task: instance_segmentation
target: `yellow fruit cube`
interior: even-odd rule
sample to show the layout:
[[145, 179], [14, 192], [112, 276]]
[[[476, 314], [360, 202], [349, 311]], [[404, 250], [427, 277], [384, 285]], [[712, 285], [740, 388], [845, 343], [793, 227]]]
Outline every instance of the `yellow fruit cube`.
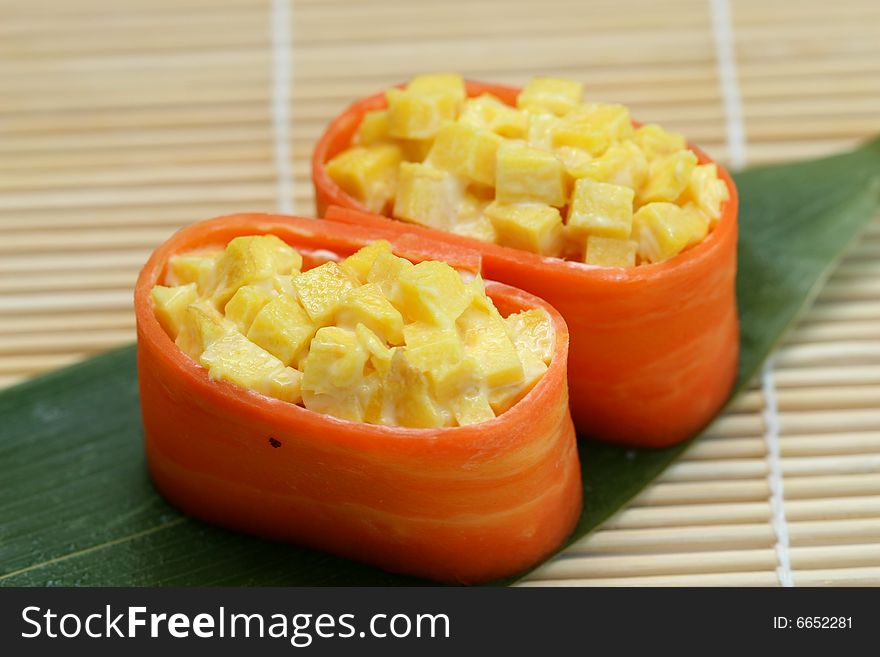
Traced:
[[355, 421], [362, 421], [365, 402], [362, 396], [365, 371], [369, 355], [352, 331], [333, 326], [320, 328], [312, 340], [308, 354], [303, 363], [302, 393], [304, 405], [311, 410]]
[[546, 364], [529, 350], [517, 352], [521, 361], [522, 375], [518, 381], [501, 386], [496, 387], [489, 391], [488, 400], [495, 414], [499, 415], [509, 409], [525, 396], [536, 384], [548, 369]]
[[575, 81], [545, 77], [535, 77], [527, 83], [517, 98], [517, 106], [523, 110], [538, 112], [549, 112], [560, 116], [566, 114], [580, 103], [583, 95], [583, 85]]
[[455, 327], [441, 327], [421, 322], [415, 322], [407, 325], [404, 331], [407, 356], [412, 366], [423, 372], [433, 381], [444, 374], [447, 370], [457, 364], [463, 357], [462, 345]]
[[314, 392], [333, 393], [341, 389], [352, 389], [361, 382], [369, 355], [364, 347], [360, 344], [354, 331], [328, 325], [318, 330], [311, 342], [308, 355], [305, 360], [303, 370], [303, 389]]
[[268, 377], [267, 394], [280, 400], [298, 404], [302, 402], [301, 385], [303, 375], [300, 371], [292, 367], [285, 367], [285, 368]]
[[697, 156], [690, 150], [681, 150], [650, 161], [648, 177], [644, 185], [638, 192], [638, 201], [640, 205], [653, 202], [671, 202], [676, 200], [686, 188], [691, 178], [692, 172], [697, 163]]
[[518, 352], [529, 350], [546, 364], [550, 364], [555, 348], [555, 334], [550, 317], [544, 309], [532, 309], [509, 315], [504, 321], [513, 342]]
[[275, 356], [286, 365], [290, 365], [303, 352], [308, 348], [309, 343], [317, 328], [297, 300], [287, 295], [279, 295], [264, 305], [255, 316], [247, 333], [247, 338]]
[[357, 134], [357, 143], [363, 146], [370, 146], [388, 140], [390, 137], [388, 130], [388, 114], [387, 110], [373, 110], [365, 113], [361, 121]]
[[682, 196], [683, 200], [693, 204], [709, 223], [712, 228], [721, 216], [721, 204], [729, 199], [729, 193], [726, 183], [718, 178], [716, 164], [707, 164], [697, 166], [693, 169], [690, 180]]
[[597, 160], [586, 151], [579, 148], [568, 146], [563, 146], [552, 150], [555, 154], [562, 162], [567, 173], [574, 177], [584, 177], [577, 174], [582, 170], [589, 166], [591, 162], [595, 162]]
[[628, 187], [634, 190], [639, 189], [644, 183], [647, 177], [648, 169], [648, 162], [643, 152], [632, 141], [624, 141], [613, 144], [599, 157], [572, 163], [568, 168], [568, 172], [575, 178], [589, 178], [598, 182], [604, 182]]
[[171, 274], [170, 281], [175, 285], [181, 285], [191, 283], [196, 283], [199, 294], [208, 295], [213, 291], [216, 274], [215, 269], [223, 251], [201, 253], [191, 253], [174, 256], [170, 260]]
[[700, 241], [706, 236], [707, 226], [705, 221], [698, 213], [686, 211], [674, 203], [659, 202], [646, 204], [634, 214], [632, 238], [638, 243], [638, 256], [649, 262], [660, 262], [675, 256], [688, 246]]
[[473, 357], [477, 361], [486, 384], [491, 387], [503, 386], [521, 381], [523, 376], [522, 364], [504, 323], [499, 315], [489, 313], [475, 305], [466, 309], [457, 322], [464, 348], [465, 355]]
[[510, 141], [502, 144], [497, 151], [496, 166], [496, 200], [504, 204], [523, 203], [541, 203], [562, 208], [567, 202], [567, 186], [566, 173], [562, 162], [551, 153], [525, 145], [519, 142]]
[[637, 129], [634, 134], [633, 140], [649, 160], [661, 156], [685, 149], [687, 145], [683, 135], [668, 131], [656, 124], [646, 124]]
[[406, 162], [400, 165], [398, 188], [393, 210], [393, 217], [443, 230], [447, 230], [456, 219], [463, 192], [463, 183], [451, 173], [422, 164]]
[[400, 146], [403, 154], [403, 159], [408, 162], [422, 163], [428, 155], [433, 144], [433, 137], [428, 139], [416, 140], [398, 139], [396, 143]]
[[246, 285], [239, 288], [226, 305], [224, 311], [225, 317], [233, 322], [238, 330], [246, 335], [255, 317], [268, 302], [275, 296], [273, 292], [260, 285]]
[[175, 344], [192, 358], [198, 360], [200, 356], [210, 344], [232, 332], [236, 332], [231, 326], [225, 322], [221, 314], [209, 303], [205, 301], [199, 301], [187, 307]]
[[303, 273], [292, 281], [299, 300], [312, 322], [318, 326], [325, 326], [330, 323], [347, 292], [358, 285], [357, 280], [340, 267], [337, 263], [330, 261]]
[[356, 336], [360, 344], [368, 353], [370, 363], [377, 372], [384, 377], [389, 370], [393, 351], [372, 331], [362, 324], [358, 324], [355, 329]]
[[630, 136], [632, 132], [631, 120], [627, 108], [621, 105], [603, 104], [592, 104], [579, 107], [566, 115], [551, 131], [551, 144], [553, 148], [568, 146], [578, 148], [587, 152], [594, 156], [598, 156], [605, 152], [612, 143]]
[[327, 173], [342, 190], [360, 202], [372, 212], [381, 213], [385, 211], [395, 193], [399, 166], [403, 159], [403, 153], [397, 144], [380, 143], [370, 146], [355, 146], [344, 151], [329, 161], [326, 166]]
[[463, 79], [459, 73], [431, 73], [413, 77], [407, 85], [407, 90], [418, 94], [450, 97], [455, 103], [457, 113], [466, 99], [466, 91]]
[[367, 282], [378, 284], [383, 294], [387, 298], [400, 310], [403, 306], [402, 298], [400, 293], [399, 278], [403, 272], [413, 267], [413, 264], [404, 258], [400, 258], [390, 253], [379, 253], [376, 258], [367, 276]]
[[447, 264], [439, 261], [425, 261], [401, 272], [398, 281], [403, 314], [410, 321], [420, 321], [443, 327], [453, 325], [470, 302], [472, 295], [463, 282], [459, 273]]
[[563, 230], [562, 218], [557, 208], [538, 203], [528, 203], [506, 204], [495, 201], [486, 208], [486, 216], [490, 219], [497, 235], [497, 242], [502, 245], [548, 256], [557, 256], [562, 248]]
[[195, 282], [184, 285], [169, 287], [158, 285], [154, 286], [151, 291], [151, 297], [155, 314], [166, 333], [174, 340], [180, 331], [186, 319], [187, 308], [197, 300], [197, 286]]
[[462, 426], [492, 420], [495, 416], [490, 404], [479, 366], [473, 357], [465, 357], [460, 360], [434, 379], [434, 390], [438, 403], [447, 408], [451, 409], [457, 423]]
[[367, 277], [377, 257], [382, 253], [391, 253], [391, 244], [386, 240], [376, 240], [358, 250], [357, 252], [346, 258], [339, 265], [346, 270], [358, 279], [362, 284], [367, 282]]
[[634, 192], [631, 188], [605, 183], [597, 182], [588, 178], [581, 178], [576, 181], [567, 220], [567, 226], [572, 235], [584, 238], [588, 235], [596, 235], [614, 238], [625, 239], [629, 237], [632, 226]]
[[430, 393], [430, 385], [426, 375], [411, 363], [405, 348], [395, 348], [393, 354], [389, 371], [384, 381], [384, 396], [387, 407], [382, 417], [400, 426], [427, 428], [448, 425], [452, 423], [451, 413], [444, 414], [434, 401]]
[[403, 343], [404, 323], [402, 315], [390, 302], [384, 295], [378, 284], [374, 283], [368, 283], [351, 290], [346, 294], [336, 313], [336, 325], [353, 329], [359, 324], [363, 324], [386, 342], [391, 344], [398, 345]]
[[546, 112], [539, 112], [537, 113], [529, 113], [527, 116], [528, 123], [527, 136], [526, 140], [529, 146], [544, 150], [552, 150], [552, 135], [553, 131], [561, 122], [560, 118], [553, 114]]
[[212, 296], [212, 300], [217, 308], [223, 308], [240, 286], [267, 281], [271, 284], [271, 280], [278, 274], [288, 274], [301, 268], [302, 259], [299, 253], [274, 235], [239, 236], [230, 241], [217, 264], [217, 285]]
[[635, 267], [638, 244], [632, 240], [603, 237], [595, 235], [587, 237], [585, 259], [587, 264], [605, 267]]
[[291, 368], [285, 368], [279, 360], [247, 339], [236, 331], [225, 335], [209, 344], [199, 358], [200, 364], [209, 370], [210, 378], [217, 380], [224, 380], [260, 393], [296, 403], [300, 400], [299, 384], [301, 379], [299, 372]]
[[452, 227], [451, 231], [455, 234], [479, 240], [486, 242], [493, 243], [497, 241], [497, 233], [489, 217], [482, 215], [471, 218], [462, 218]]
[[490, 131], [467, 123], [448, 122], [439, 130], [427, 159], [428, 164], [437, 168], [446, 170], [480, 184], [490, 186], [495, 184], [495, 167], [496, 153], [502, 141], [501, 137]]
[[487, 93], [466, 101], [459, 117], [459, 122], [485, 128], [499, 135], [509, 138], [525, 138], [528, 128], [528, 118], [525, 113], [507, 105], [493, 95]]
[[403, 90], [394, 88], [385, 92], [388, 103], [388, 131], [391, 136], [398, 139], [421, 140], [434, 137], [444, 122], [455, 119], [461, 102], [451, 94], [426, 94], [410, 89]]

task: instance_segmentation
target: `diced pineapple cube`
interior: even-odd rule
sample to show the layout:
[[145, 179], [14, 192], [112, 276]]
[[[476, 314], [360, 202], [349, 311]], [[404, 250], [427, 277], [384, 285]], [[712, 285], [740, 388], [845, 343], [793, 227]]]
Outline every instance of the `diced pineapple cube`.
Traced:
[[572, 146], [564, 146], [554, 149], [555, 154], [562, 162], [568, 174], [577, 178], [582, 176], [575, 175], [590, 165], [590, 163], [597, 160], [586, 151]]
[[318, 330], [311, 343], [308, 355], [303, 363], [302, 397], [307, 409], [355, 421], [362, 421], [365, 401], [361, 395], [365, 374], [365, 368], [369, 355], [352, 331], [329, 325]]
[[452, 227], [451, 231], [455, 234], [479, 240], [486, 242], [493, 243], [497, 241], [497, 233], [490, 219], [486, 216], [480, 214], [479, 216], [471, 218], [462, 218]]
[[638, 244], [632, 240], [603, 237], [596, 235], [592, 235], [587, 238], [585, 260], [587, 264], [605, 267], [635, 267]]
[[517, 106], [528, 111], [545, 112], [550, 112], [557, 115], [564, 115], [579, 104], [583, 95], [583, 85], [575, 81], [545, 77], [535, 77], [530, 80], [520, 93], [517, 99]]
[[532, 147], [548, 151], [552, 149], [552, 132], [561, 122], [560, 118], [553, 114], [546, 112], [539, 112], [527, 114], [528, 125], [526, 142]]
[[217, 308], [223, 308], [240, 286], [269, 281], [279, 274], [288, 274], [301, 268], [302, 259], [300, 254], [276, 236], [272, 235], [259, 235], [237, 237], [230, 241], [217, 264], [217, 285], [212, 296], [212, 300]]
[[551, 362], [555, 348], [555, 334], [550, 317], [544, 309], [536, 308], [515, 313], [510, 315], [504, 320], [513, 342], [518, 352], [529, 350], [547, 365]]
[[523, 376], [522, 364], [504, 323], [500, 316], [487, 312], [473, 304], [463, 312], [457, 323], [466, 355], [471, 356], [476, 360], [487, 385], [494, 388], [521, 381]]
[[486, 214], [492, 223], [497, 235], [498, 244], [549, 256], [557, 256], [562, 248], [563, 228], [562, 219], [558, 209], [545, 204], [535, 203], [526, 203], [506, 204], [495, 201], [486, 208]]
[[404, 162], [400, 166], [398, 188], [393, 210], [393, 217], [443, 230], [449, 228], [456, 218], [463, 191], [463, 186], [460, 180], [448, 171], [444, 171], [422, 164]]
[[397, 184], [398, 168], [404, 157], [398, 144], [380, 143], [370, 146], [355, 146], [344, 151], [329, 161], [326, 166], [326, 171], [341, 189], [363, 204], [370, 211], [380, 213], [384, 212], [394, 196]]
[[685, 203], [693, 203], [697, 210], [701, 213], [712, 228], [721, 216], [721, 204], [729, 199], [729, 193], [726, 183], [718, 178], [716, 164], [707, 164], [697, 166], [693, 169], [690, 180], [682, 196]]
[[340, 266], [356, 277], [362, 284], [367, 282], [367, 277], [378, 255], [382, 253], [391, 253], [391, 244], [386, 240], [376, 240], [358, 250], [357, 252], [346, 258], [340, 264]]
[[283, 294], [277, 296], [263, 306], [254, 318], [247, 333], [247, 338], [275, 356], [286, 365], [290, 365], [306, 349], [317, 328], [303, 308], [296, 299]]
[[336, 326], [354, 328], [359, 324], [363, 324], [383, 339], [387, 343], [398, 345], [403, 343], [404, 323], [402, 315], [390, 302], [384, 295], [379, 285], [375, 283], [368, 283], [351, 290], [345, 295], [336, 313]]
[[493, 419], [495, 415], [490, 405], [480, 369], [474, 357], [467, 357], [461, 359], [451, 367], [445, 370], [442, 375], [435, 377], [434, 384], [434, 389], [437, 400], [443, 406], [451, 409], [457, 423], [462, 426], [487, 421]]
[[597, 182], [588, 178], [581, 178], [576, 181], [568, 216], [567, 225], [572, 235], [584, 238], [588, 235], [595, 235], [623, 239], [629, 238], [632, 226], [634, 192], [631, 188], [605, 183]]
[[387, 407], [383, 415], [384, 419], [400, 426], [427, 428], [447, 425], [452, 423], [451, 413], [447, 418], [434, 401], [430, 393], [430, 385], [425, 374], [411, 363], [405, 348], [395, 348], [393, 354], [389, 371], [384, 382], [384, 396]]
[[392, 356], [392, 350], [372, 331], [362, 324], [358, 324], [355, 328], [355, 333], [359, 342], [368, 353], [370, 362], [373, 367], [378, 373], [384, 377], [389, 370]]
[[632, 141], [625, 141], [612, 144], [600, 157], [585, 161], [577, 162], [568, 167], [569, 173], [575, 178], [589, 178], [598, 182], [605, 182], [628, 187], [634, 190], [639, 189], [644, 183], [647, 177], [648, 163], [644, 154]]
[[178, 347], [194, 359], [198, 360], [200, 356], [211, 343], [236, 330], [225, 322], [223, 317], [211, 304], [204, 301], [199, 301], [187, 307], [183, 322], [175, 342]]
[[286, 367], [276, 358], [247, 339], [237, 331], [233, 331], [210, 343], [199, 358], [200, 364], [209, 370], [210, 378], [217, 380], [224, 380], [249, 389], [271, 396], [277, 396], [285, 401], [298, 402], [300, 397], [299, 392], [300, 374], [295, 370]]
[[388, 114], [387, 110], [373, 110], [365, 113], [360, 124], [357, 135], [357, 143], [364, 146], [370, 146], [388, 140], [390, 137], [388, 130]]
[[400, 310], [404, 306], [400, 291], [399, 278], [403, 272], [413, 267], [413, 264], [404, 258], [400, 258], [390, 253], [380, 253], [376, 258], [367, 276], [367, 282], [378, 284], [383, 294], [387, 298]]
[[632, 126], [628, 110], [623, 105], [601, 104], [591, 104], [576, 108], [565, 116], [551, 131], [551, 145], [555, 148], [566, 146], [582, 149], [594, 156], [598, 156], [605, 152], [612, 143], [628, 137], [632, 132]]
[[224, 313], [227, 319], [232, 321], [241, 333], [247, 334], [255, 317], [268, 302], [275, 296], [273, 292], [260, 285], [246, 285], [239, 288], [225, 306]]
[[433, 138], [417, 140], [398, 139], [397, 142], [401, 149], [403, 154], [403, 159], [408, 162], [420, 163], [424, 161], [427, 157], [433, 144]]
[[496, 387], [489, 391], [488, 397], [491, 407], [495, 413], [499, 415], [513, 406], [529, 392], [546, 372], [548, 368], [546, 364], [529, 350], [517, 352], [521, 361], [522, 375], [518, 381]]
[[455, 120], [459, 105], [458, 99], [449, 94], [426, 94], [410, 89], [403, 90], [394, 88], [385, 92], [388, 103], [388, 131], [391, 136], [398, 139], [421, 140], [431, 138], [435, 135], [445, 121]]
[[696, 212], [687, 212], [674, 203], [658, 202], [644, 205], [634, 214], [632, 238], [638, 243], [638, 254], [644, 260], [654, 263], [666, 260], [676, 255], [688, 246], [697, 243], [705, 237], [707, 228], [705, 220]]
[[432, 166], [446, 170], [475, 182], [489, 186], [495, 183], [495, 167], [496, 153], [503, 139], [491, 131], [467, 123], [450, 122], [443, 125], [437, 134], [432, 148], [426, 161]]
[[331, 322], [346, 293], [358, 285], [357, 280], [340, 267], [337, 263], [331, 261], [307, 271], [294, 279], [293, 284], [300, 302], [305, 309], [313, 323], [319, 326], [325, 326]]
[[155, 285], [151, 291], [151, 297], [156, 316], [166, 333], [174, 340], [180, 331], [186, 319], [186, 309], [197, 300], [197, 283], [189, 283], [185, 285], [170, 287]]
[[455, 102], [456, 114], [460, 109], [466, 98], [466, 91], [463, 79], [459, 73], [433, 73], [414, 76], [407, 85], [407, 90], [418, 94], [449, 97]]
[[196, 283], [199, 294], [208, 295], [213, 291], [216, 276], [215, 269], [219, 259], [222, 255], [222, 251], [201, 253], [191, 253], [173, 256], [170, 260], [171, 272], [171, 282], [176, 285]]
[[690, 150], [681, 150], [651, 161], [647, 180], [638, 193], [638, 201], [640, 205], [653, 202], [671, 202], [676, 200], [686, 188], [691, 178], [691, 174], [697, 163], [697, 156]]
[[528, 129], [528, 118], [525, 113], [507, 105], [493, 95], [487, 93], [466, 101], [459, 117], [459, 122], [465, 123], [488, 129], [497, 134], [509, 138], [524, 138]]
[[521, 203], [541, 203], [562, 208], [567, 202], [567, 185], [566, 174], [562, 162], [551, 153], [513, 141], [502, 143], [497, 152], [496, 167], [496, 200], [504, 204]]
[[407, 356], [411, 365], [425, 373], [431, 381], [435, 381], [444, 375], [447, 370], [461, 361], [463, 354], [461, 342], [454, 326], [442, 327], [421, 322], [415, 322], [407, 325], [404, 331]]
[[443, 327], [453, 325], [458, 318], [471, 301], [472, 293], [467, 289], [458, 272], [447, 264], [439, 261], [425, 261], [401, 272], [398, 279], [403, 314], [410, 321], [421, 321]]
[[268, 378], [268, 383], [267, 394], [280, 400], [298, 404], [302, 402], [301, 387], [302, 378], [303, 378], [302, 372], [292, 367], [286, 367]]
[[668, 131], [656, 124], [646, 124], [637, 129], [632, 138], [649, 160], [660, 156], [667, 155], [686, 148], [686, 141], [683, 135]]

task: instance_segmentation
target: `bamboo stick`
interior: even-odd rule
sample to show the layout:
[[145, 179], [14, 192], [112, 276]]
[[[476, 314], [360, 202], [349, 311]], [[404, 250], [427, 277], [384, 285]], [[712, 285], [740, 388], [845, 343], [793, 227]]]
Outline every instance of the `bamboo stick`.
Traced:
[[571, 579], [532, 581], [524, 581], [518, 586], [593, 586], [597, 587], [620, 586], [645, 587], [669, 587], [673, 586], [694, 587], [716, 587], [720, 586], [757, 587], [778, 586], [778, 579], [775, 571], [761, 572], [695, 574], [643, 577]]
[[[642, 529], [599, 530], [576, 542], [569, 549], [569, 554], [602, 553], [652, 553], [686, 551], [745, 549], [769, 547], [776, 543], [775, 533], [768, 522], [750, 524], [710, 525], [691, 527], [665, 527]], [[811, 528], [801, 528], [799, 539], [805, 542], [823, 530]], [[870, 521], [837, 521], [867, 523]], [[827, 530], [825, 534], [833, 534]]]
[[658, 554], [647, 558], [643, 555], [587, 556], [560, 556], [541, 566], [527, 576], [526, 581], [590, 579], [638, 577], [668, 575], [710, 574], [728, 572], [774, 571], [777, 559], [774, 549], [757, 549], [753, 550], [718, 551], [714, 552]]

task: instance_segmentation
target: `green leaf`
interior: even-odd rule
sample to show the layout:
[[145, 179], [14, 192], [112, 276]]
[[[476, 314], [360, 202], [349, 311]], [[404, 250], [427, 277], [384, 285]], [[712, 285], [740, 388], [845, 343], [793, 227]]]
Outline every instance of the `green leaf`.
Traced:
[[[187, 518], [165, 503], [152, 488], [144, 464], [133, 347], [128, 347], [22, 384], [0, 395], [0, 585], [382, 585], [423, 583], [313, 551], [224, 531]], [[880, 209], [880, 140], [852, 152], [820, 160], [750, 170], [736, 176], [741, 199], [738, 291], [742, 336], [738, 390], [751, 379], [785, 331], [812, 300], [845, 247]], [[583, 536], [622, 506], [687, 448], [687, 444], [661, 450], [637, 450], [581, 441], [586, 506], [572, 541]]]

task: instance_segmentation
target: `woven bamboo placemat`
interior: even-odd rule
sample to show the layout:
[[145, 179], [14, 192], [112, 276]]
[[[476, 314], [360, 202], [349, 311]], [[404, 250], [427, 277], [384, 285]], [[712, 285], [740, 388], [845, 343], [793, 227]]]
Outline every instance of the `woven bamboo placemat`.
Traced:
[[[426, 70], [454, 69], [474, 78], [521, 84], [534, 74], [559, 74], [583, 80], [593, 98], [627, 103], [635, 116], [682, 131], [718, 159], [734, 166], [810, 156], [843, 149], [880, 130], [880, 6], [873, 0], [778, 2], [763, 0], [542, 0], [408, 1], [309, 0], [262, 2], [247, 0], [69, 0], [63, 3], [0, 0], [0, 387], [134, 339], [130, 286], [150, 250], [179, 226], [199, 219], [243, 210], [313, 212], [307, 162], [311, 145], [327, 120], [354, 99]], [[880, 223], [876, 221], [835, 274], [816, 305], [778, 352], [765, 374], [685, 457], [604, 527], [531, 575], [531, 584], [880, 585]]]

